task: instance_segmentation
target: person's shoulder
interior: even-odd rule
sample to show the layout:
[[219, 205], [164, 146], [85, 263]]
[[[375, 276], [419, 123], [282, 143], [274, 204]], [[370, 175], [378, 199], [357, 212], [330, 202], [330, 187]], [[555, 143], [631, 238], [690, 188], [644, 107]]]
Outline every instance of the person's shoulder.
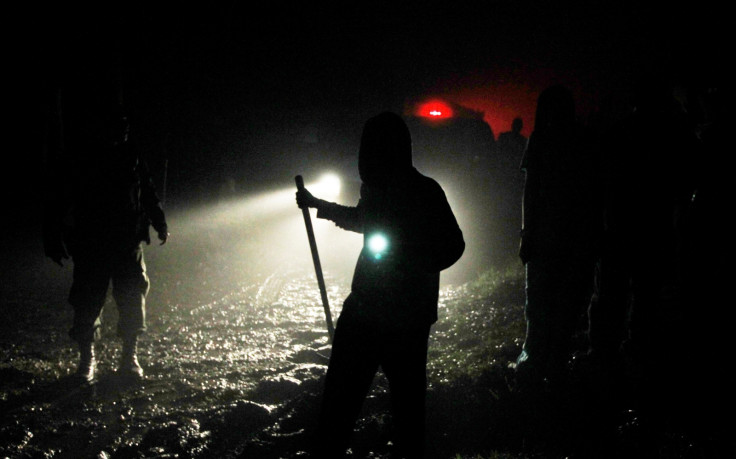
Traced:
[[444, 196], [444, 191], [441, 185], [433, 178], [423, 174], [414, 168], [413, 181], [415, 182], [415, 186], [421, 189], [425, 193], [433, 193]]

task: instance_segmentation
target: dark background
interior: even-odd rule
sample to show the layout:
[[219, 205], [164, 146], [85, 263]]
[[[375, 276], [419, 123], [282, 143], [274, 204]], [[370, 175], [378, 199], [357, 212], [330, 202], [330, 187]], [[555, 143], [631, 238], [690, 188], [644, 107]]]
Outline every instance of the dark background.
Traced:
[[523, 116], [525, 136], [531, 132], [537, 94], [551, 83], [566, 83], [575, 93], [581, 118], [587, 121], [602, 109], [625, 106], [628, 87], [639, 76], [653, 70], [675, 82], [714, 81], [721, 77], [726, 15], [708, 2], [669, 4], [654, 2], [545, 2], [528, 0], [508, 1], [426, 3], [358, 2], [347, 5], [234, 2], [124, 2], [103, 6], [30, 6], [13, 16], [24, 84], [30, 83], [23, 105], [31, 107], [31, 134], [13, 176], [27, 183], [21, 199], [12, 199], [17, 217], [36, 222], [38, 194], [43, 187], [41, 170], [49, 142], [48, 117], [55, 87], [92, 84], [99, 75], [115, 79], [134, 122], [134, 136], [146, 153], [154, 175], [161, 182], [165, 159], [168, 163], [168, 195], [171, 202], [213, 194], [224, 187], [243, 191], [292, 181], [293, 175], [317, 164], [349, 164], [354, 160], [361, 127], [366, 118], [386, 109], [406, 114], [409, 103], [435, 95], [481, 112], [496, 136], [509, 128], [513, 116]]

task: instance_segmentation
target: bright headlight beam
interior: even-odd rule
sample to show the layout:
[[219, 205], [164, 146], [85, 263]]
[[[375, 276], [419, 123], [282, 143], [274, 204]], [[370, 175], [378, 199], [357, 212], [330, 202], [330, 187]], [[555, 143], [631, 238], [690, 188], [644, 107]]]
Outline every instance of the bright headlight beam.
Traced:
[[316, 183], [310, 184], [307, 187], [313, 195], [323, 199], [333, 199], [339, 196], [341, 188], [341, 179], [335, 174], [331, 173], [327, 173], [320, 178]]

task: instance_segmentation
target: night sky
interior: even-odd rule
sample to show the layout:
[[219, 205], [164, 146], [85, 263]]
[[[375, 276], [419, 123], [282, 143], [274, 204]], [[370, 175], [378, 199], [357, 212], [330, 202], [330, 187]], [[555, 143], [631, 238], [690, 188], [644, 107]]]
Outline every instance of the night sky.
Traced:
[[[322, 154], [321, 161], [338, 163], [353, 160], [362, 124], [368, 117], [387, 109], [405, 113], [407, 104], [436, 95], [482, 113], [496, 135], [509, 129], [512, 118], [520, 115], [525, 121], [524, 134], [531, 133], [536, 98], [541, 90], [554, 83], [566, 83], [575, 93], [581, 117], [590, 116], [605, 99], [619, 96], [635, 76], [654, 68], [679, 78], [715, 74], [725, 17], [705, 2], [680, 6], [637, 5], [624, 2], [549, 2], [521, 1], [453, 2], [353, 2], [348, 6], [271, 2], [256, 6], [254, 2], [161, 3], [121, 3], [116, 7], [58, 7], [26, 12], [31, 80], [43, 106], [53, 88], [94, 79], [116, 55], [124, 101], [132, 112], [136, 139], [144, 149], [155, 174], [161, 175], [164, 157], [169, 160], [170, 188], [203, 190], [229, 178], [243, 184], [290, 180], [302, 163]], [[41, 159], [45, 135], [42, 109], [35, 131], [40, 141], [34, 143]]]

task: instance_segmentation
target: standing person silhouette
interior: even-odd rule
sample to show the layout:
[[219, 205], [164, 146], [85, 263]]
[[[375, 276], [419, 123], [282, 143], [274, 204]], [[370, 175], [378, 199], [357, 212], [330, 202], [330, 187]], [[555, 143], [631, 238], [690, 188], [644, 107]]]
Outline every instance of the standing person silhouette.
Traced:
[[591, 353], [605, 361], [619, 361], [622, 344], [631, 360], [643, 363], [662, 345], [667, 321], [672, 318], [676, 292], [679, 288], [677, 252], [683, 232], [682, 223], [688, 213], [695, 187], [691, 170], [697, 170], [692, 160], [699, 157], [700, 145], [668, 83], [652, 76], [645, 76], [637, 83], [634, 93], [634, 111], [613, 128], [614, 134], [605, 140], [608, 148], [604, 153], [605, 171], [605, 226], [595, 300], [591, 303], [590, 318]]
[[497, 153], [511, 160], [510, 162], [515, 164], [518, 167], [521, 158], [527, 146], [528, 139], [521, 134], [523, 126], [523, 120], [519, 116], [513, 119], [510, 131], [503, 132], [499, 135], [496, 146]]
[[379, 365], [389, 381], [396, 434], [395, 443], [401, 458], [422, 458], [424, 453], [424, 440], [427, 344], [431, 325], [436, 321], [440, 272], [455, 263], [464, 251], [464, 239], [443, 191], [437, 182], [419, 173], [412, 165], [411, 137], [405, 122], [396, 114], [384, 112], [365, 122], [360, 146], [358, 167], [362, 182], [359, 203], [353, 208], [316, 199], [306, 190], [297, 191], [297, 204], [301, 207], [314, 207], [318, 209], [317, 217], [332, 220], [341, 228], [362, 233], [364, 242], [355, 270], [350, 294], [345, 301], [336, 328], [331, 356], [327, 372], [315, 453], [318, 458], [342, 458], [348, 446], [351, 432]]
[[100, 317], [110, 283], [119, 314], [117, 332], [122, 341], [122, 353], [118, 368], [119, 375], [140, 379], [144, 372], [137, 359], [138, 336], [146, 330], [145, 301], [150, 285], [143, 254], [142, 242], [151, 243], [149, 231], [152, 225], [161, 243], [165, 243], [169, 236], [167, 223], [146, 163], [129, 137], [130, 126], [127, 115], [121, 104], [108, 94], [111, 90], [73, 92], [63, 100], [63, 145], [64, 159], [50, 175], [44, 225], [44, 246], [46, 256], [59, 265], [71, 255], [73, 263], [73, 280], [68, 300], [74, 310], [73, 325], [69, 332], [71, 338], [79, 344], [80, 357], [76, 375], [82, 382], [92, 382], [96, 376], [95, 341], [99, 338], [101, 323]]
[[[589, 316], [590, 358], [609, 380], [626, 382], [625, 392], [619, 382], [612, 387], [618, 397], [625, 394], [625, 409], [636, 412], [643, 438], [654, 439], [666, 418], [674, 412], [679, 416], [686, 412], [688, 401], [682, 393], [693, 393], [695, 387], [682, 372], [682, 363], [699, 342], [697, 338], [698, 322], [706, 319], [709, 335], [716, 329], [711, 315], [697, 313], [704, 310], [698, 304], [718, 304], [707, 300], [704, 288], [697, 288], [698, 298], [690, 298], [692, 283], [716, 264], [710, 260], [688, 266], [694, 259], [687, 252], [694, 233], [690, 232], [699, 210], [693, 201], [704, 185], [697, 173], [705, 170], [699, 162], [707, 156], [685, 109], [675, 96], [673, 81], [658, 73], [648, 73], [641, 76], [633, 88], [633, 109], [629, 115], [613, 126], [604, 151], [605, 189], [604, 228], [596, 282], [596, 293], [591, 303]], [[708, 336], [708, 356], [712, 348], [723, 349]], [[680, 396], [684, 400], [673, 411], [671, 399]], [[720, 285], [717, 277], [708, 275], [707, 285]], [[709, 381], [707, 392], [716, 393], [717, 383]], [[709, 226], [705, 246], [709, 247], [713, 240]], [[647, 442], [642, 446], [654, 450], [656, 442]], [[698, 372], [697, 380], [709, 380], [703, 372]], [[697, 404], [703, 403], [704, 396], [698, 393]], [[707, 361], [700, 355], [696, 357], [702, 365]], [[713, 177], [722, 172], [713, 170]]]
[[497, 240], [503, 240], [500, 249], [504, 254], [503, 261], [516, 262], [516, 253], [518, 246], [518, 231], [521, 225], [522, 213], [520, 203], [522, 201], [524, 185], [524, 176], [520, 169], [521, 162], [529, 140], [522, 135], [523, 119], [517, 116], [512, 122], [510, 131], [502, 132], [499, 136], [494, 149], [494, 180], [496, 184], [492, 191], [493, 197], [504, 196], [506, 199], [494, 199], [495, 214], [494, 219], [498, 222], [496, 226]]
[[527, 322], [526, 336], [522, 351], [517, 360], [517, 373], [522, 383], [534, 383], [559, 381], [570, 355], [572, 340], [576, 327], [588, 304], [592, 293], [595, 255], [601, 225], [600, 206], [600, 194], [597, 184], [598, 154], [591, 136], [576, 122], [573, 95], [564, 86], [552, 86], [541, 93], [538, 100], [534, 129], [522, 162], [522, 168], [526, 173], [523, 201], [523, 224], [520, 248], [520, 257], [526, 268], [526, 297], [525, 314]]

